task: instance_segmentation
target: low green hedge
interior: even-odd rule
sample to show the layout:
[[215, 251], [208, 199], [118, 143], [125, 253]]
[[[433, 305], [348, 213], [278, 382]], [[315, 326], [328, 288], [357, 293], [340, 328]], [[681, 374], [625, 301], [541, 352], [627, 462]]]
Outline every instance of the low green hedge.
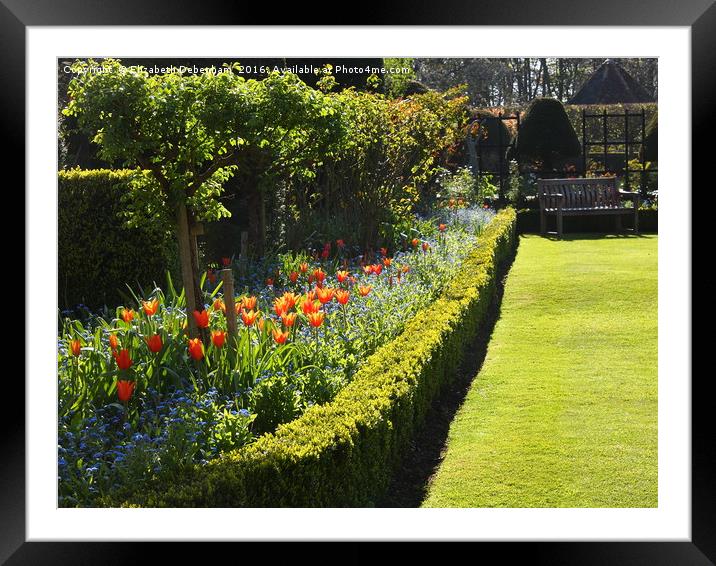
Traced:
[[466, 347], [476, 335], [495, 293], [498, 268], [513, 252], [516, 240], [515, 211], [509, 209], [499, 212], [480, 237], [479, 244], [466, 260], [460, 276], [455, 278], [431, 307], [421, 311], [407, 324], [403, 333], [374, 353], [357, 373], [353, 381], [329, 404], [313, 407], [293, 422], [280, 426], [276, 433], [263, 436], [254, 443], [201, 467], [194, 468], [185, 476], [144, 488], [131, 487], [120, 497], [99, 501], [102, 506], [197, 507], [317, 507], [372, 506], [385, 491], [401, 456], [440, 388], [451, 379]]
[[58, 171], [58, 303], [61, 308], [72, 308], [81, 303], [93, 309], [106, 305], [112, 307], [123, 302], [120, 291], [125, 291], [124, 282], [149, 285], [155, 281], [160, 284], [165, 283], [167, 266], [176, 273], [176, 241], [171, 233], [149, 222], [137, 228], [127, 228], [124, 215], [127, 192], [127, 183], [132, 172], [128, 170], [74, 170]]
[[[564, 234], [575, 233], [584, 233], [597, 232], [610, 233], [614, 232], [615, 222], [613, 217], [595, 215], [597, 216], [586, 216], [564, 217]], [[539, 209], [524, 209], [517, 212], [517, 230], [518, 234], [529, 233], [539, 233], [540, 227], [540, 216]], [[639, 224], [640, 232], [649, 233], [658, 233], [658, 211], [654, 209], [639, 210]], [[622, 219], [623, 228], [632, 229], [633, 221], [631, 217], [625, 215]], [[556, 231], [555, 217], [551, 216], [547, 220], [547, 230]]]

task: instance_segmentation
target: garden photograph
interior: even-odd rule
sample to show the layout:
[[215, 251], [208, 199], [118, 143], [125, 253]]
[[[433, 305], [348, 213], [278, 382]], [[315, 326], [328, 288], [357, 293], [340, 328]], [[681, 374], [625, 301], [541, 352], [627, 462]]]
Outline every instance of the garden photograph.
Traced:
[[658, 60], [654, 58], [246, 58], [145, 58], [61, 57], [57, 59], [57, 506], [61, 508], [657, 508], [659, 504], [658, 433]]

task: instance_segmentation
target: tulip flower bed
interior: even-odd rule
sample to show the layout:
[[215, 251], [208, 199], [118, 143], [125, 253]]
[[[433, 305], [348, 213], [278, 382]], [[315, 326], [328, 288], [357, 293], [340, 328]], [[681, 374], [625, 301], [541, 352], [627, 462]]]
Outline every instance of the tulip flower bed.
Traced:
[[[260, 266], [268, 274], [261, 285], [244, 291], [235, 298], [239, 329], [235, 336], [229, 334], [221, 285], [211, 271], [202, 283], [205, 296], [204, 310], [186, 314], [183, 296], [170, 285], [135, 297], [135, 304], [118, 308], [114, 317], [94, 317], [87, 320], [63, 319], [58, 344], [59, 404], [59, 505], [64, 506], [88, 506], [130, 484], [135, 487], [158, 478], [166, 478], [211, 461], [298, 417], [310, 407], [330, 402], [347, 385], [373, 351], [397, 336], [416, 313], [429, 306], [458, 272], [464, 259], [474, 250], [479, 231], [494, 215], [489, 211], [462, 212], [451, 224], [449, 216], [396, 243], [400, 251], [385, 249], [353, 258], [344, 242], [326, 246], [313, 257], [306, 254], [279, 255], [277, 266]], [[192, 315], [204, 338], [189, 339], [186, 335], [187, 317]]]

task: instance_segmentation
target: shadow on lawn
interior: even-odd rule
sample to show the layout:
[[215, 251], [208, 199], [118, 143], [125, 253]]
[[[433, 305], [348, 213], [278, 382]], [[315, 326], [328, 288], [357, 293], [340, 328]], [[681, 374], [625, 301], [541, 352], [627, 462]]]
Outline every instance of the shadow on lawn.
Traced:
[[516, 249], [500, 268], [496, 292], [485, 320], [473, 342], [466, 347], [465, 354], [454, 380], [446, 386], [438, 398], [434, 400], [421, 429], [410, 444], [398, 470], [394, 474], [390, 485], [385, 495], [377, 502], [376, 507], [393, 508], [419, 507], [425, 498], [430, 480], [443, 460], [448, 432], [455, 415], [462, 404], [475, 377], [481, 369], [495, 324], [499, 317], [505, 281], [516, 254]]
[[555, 233], [548, 233], [543, 235], [537, 234], [528, 234], [533, 237], [541, 237], [553, 241], [563, 241], [567, 242], [574, 241], [590, 240], [613, 239], [633, 239], [644, 238], [655, 234], [649, 233], [636, 233], [632, 232], [616, 233], [602, 233], [592, 232], [563, 234], [560, 239]]

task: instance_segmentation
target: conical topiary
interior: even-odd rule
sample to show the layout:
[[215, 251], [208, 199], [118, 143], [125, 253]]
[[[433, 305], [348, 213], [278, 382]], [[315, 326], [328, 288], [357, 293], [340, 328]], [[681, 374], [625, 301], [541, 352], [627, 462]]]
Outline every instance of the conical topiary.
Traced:
[[473, 131], [473, 134], [480, 135], [482, 140], [485, 144], [494, 145], [500, 144], [500, 138], [503, 144], [507, 145], [511, 139], [511, 134], [504, 121], [494, 114], [488, 111], [474, 108], [469, 108], [469, 118], [471, 125], [479, 120], [481, 126], [480, 131]]
[[646, 161], [658, 161], [658, 113], [655, 113], [650, 119], [646, 125], [644, 143], [642, 148], [643, 154], [643, 159]]
[[[483, 171], [498, 172], [500, 162], [500, 149], [504, 152], [512, 139], [512, 135], [505, 122], [496, 115], [488, 111], [474, 108], [469, 108], [469, 121], [467, 129], [468, 136], [466, 143], [474, 143], [475, 152], [472, 159], [478, 159], [478, 147], [480, 148], [479, 157], [482, 162], [481, 167]], [[508, 162], [503, 152], [502, 159], [502, 166], [506, 173]], [[473, 167], [477, 168], [477, 163], [470, 163]]]
[[552, 170], [560, 161], [579, 156], [581, 151], [579, 139], [560, 101], [550, 98], [536, 98], [531, 102], [521, 123], [516, 140], [517, 157], [521, 164], [540, 162], [544, 170]]

